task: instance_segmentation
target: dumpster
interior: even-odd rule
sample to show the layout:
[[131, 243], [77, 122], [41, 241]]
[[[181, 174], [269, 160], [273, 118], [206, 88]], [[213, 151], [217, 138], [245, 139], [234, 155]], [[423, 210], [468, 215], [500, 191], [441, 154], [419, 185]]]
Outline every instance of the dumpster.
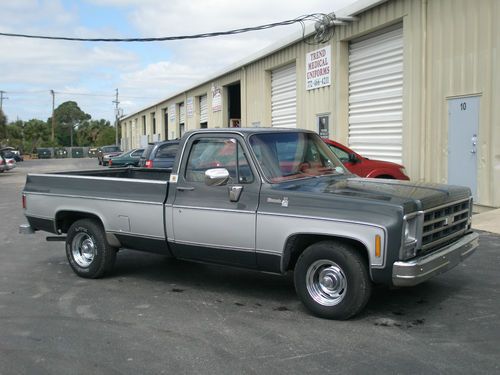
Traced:
[[54, 154], [55, 158], [66, 158], [68, 157], [68, 153], [66, 149], [67, 148], [62, 147], [61, 148], [57, 148], [54, 150]]
[[72, 158], [82, 158], [84, 157], [83, 152], [83, 148], [81, 147], [73, 147], [71, 151]]

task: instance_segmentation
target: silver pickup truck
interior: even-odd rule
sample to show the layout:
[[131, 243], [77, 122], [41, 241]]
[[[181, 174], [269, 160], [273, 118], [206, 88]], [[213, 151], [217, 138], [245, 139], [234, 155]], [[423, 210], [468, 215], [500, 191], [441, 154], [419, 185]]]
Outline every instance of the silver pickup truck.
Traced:
[[159, 253], [182, 259], [222, 264], [281, 274], [293, 271], [297, 294], [306, 307], [317, 316], [334, 319], [348, 319], [361, 311], [369, 299], [373, 284], [404, 286], [416, 285], [455, 266], [474, 251], [478, 245], [478, 235], [471, 231], [472, 198], [468, 188], [390, 180], [363, 179], [349, 173], [316, 133], [302, 130], [262, 129], [216, 129], [187, 132], [182, 139], [172, 171], [134, 168], [42, 174], [29, 174], [23, 192], [23, 207], [28, 223], [20, 226], [23, 233], [41, 230], [57, 234], [66, 244], [66, 254], [73, 271], [81, 277], [98, 278], [111, 271], [119, 248], [126, 248]]

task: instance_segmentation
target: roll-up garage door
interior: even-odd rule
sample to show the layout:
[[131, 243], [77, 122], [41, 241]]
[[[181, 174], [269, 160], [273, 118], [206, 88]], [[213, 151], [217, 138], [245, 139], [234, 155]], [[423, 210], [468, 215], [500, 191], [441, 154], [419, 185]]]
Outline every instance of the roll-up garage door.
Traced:
[[207, 99], [207, 95], [204, 95], [199, 97], [200, 103], [200, 123], [208, 122], [208, 112]]
[[403, 128], [402, 115], [403, 91], [403, 28], [399, 26], [394, 29], [378, 35], [351, 42], [349, 49], [349, 146], [364, 156], [398, 163], [402, 163], [402, 132]]
[[179, 113], [180, 111], [179, 122], [180, 124], [185, 123], [185, 108], [184, 103], [181, 103], [179, 106]]
[[296, 67], [294, 63], [281, 68], [271, 71], [271, 101], [272, 107], [271, 111], [273, 127], [296, 127]]

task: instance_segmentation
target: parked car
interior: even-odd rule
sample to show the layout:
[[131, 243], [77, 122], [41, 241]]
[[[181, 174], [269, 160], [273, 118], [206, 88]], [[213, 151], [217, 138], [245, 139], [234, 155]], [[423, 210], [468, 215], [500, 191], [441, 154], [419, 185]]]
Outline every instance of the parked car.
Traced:
[[372, 159], [367, 158], [362, 156], [351, 149], [335, 141], [327, 139], [323, 139], [326, 143], [349, 171], [361, 177], [394, 179], [403, 180], [409, 180], [404, 167], [396, 163]]
[[6, 157], [14, 158], [16, 162], [20, 162], [24, 161], [24, 159], [19, 150], [18, 150], [13, 147], [3, 147], [5, 148], [0, 149], [4, 154], [5, 158]]
[[37, 150], [37, 154], [39, 159], [45, 159], [52, 158], [52, 154], [51, 149], [47, 148], [38, 148]]
[[12, 157], [6, 157], [4, 153], [4, 157], [6, 165], [6, 170], [10, 170], [16, 168], [17, 164], [14, 158]]
[[179, 147], [179, 140], [173, 140], [171, 141], [161, 141], [148, 144], [143, 153], [140, 159], [139, 164], [140, 167], [151, 168], [172, 168], [174, 161], [176, 155]]
[[140, 158], [145, 149], [142, 148], [138, 148], [123, 153], [117, 156], [111, 157], [109, 158], [108, 165], [110, 167], [121, 167], [134, 166], [138, 166]]
[[120, 155], [122, 152], [119, 146], [111, 145], [109, 146], [102, 146], [102, 147], [98, 149], [97, 154], [98, 161], [98, 165], [102, 165], [106, 166], [109, 160], [109, 157], [116, 156]]
[[0, 173], [2, 173], [7, 170], [7, 162], [2, 153], [0, 151]]

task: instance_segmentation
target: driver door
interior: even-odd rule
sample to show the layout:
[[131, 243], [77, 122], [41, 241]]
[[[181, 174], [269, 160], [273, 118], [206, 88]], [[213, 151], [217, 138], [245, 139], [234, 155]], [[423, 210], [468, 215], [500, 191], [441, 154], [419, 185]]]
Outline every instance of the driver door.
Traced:
[[[242, 139], [234, 136], [206, 135], [195, 135], [189, 140], [186, 149], [187, 154], [180, 166], [175, 196], [172, 209], [173, 230], [174, 238], [172, 249], [177, 257], [181, 258], [228, 264], [256, 268], [255, 243], [256, 215], [260, 185], [255, 170], [249, 162], [248, 152]], [[225, 168], [229, 173], [229, 180], [221, 186], [210, 186], [205, 183], [205, 171], [215, 168]], [[240, 194], [236, 201], [234, 194], [230, 194], [231, 190], [237, 190]]]

